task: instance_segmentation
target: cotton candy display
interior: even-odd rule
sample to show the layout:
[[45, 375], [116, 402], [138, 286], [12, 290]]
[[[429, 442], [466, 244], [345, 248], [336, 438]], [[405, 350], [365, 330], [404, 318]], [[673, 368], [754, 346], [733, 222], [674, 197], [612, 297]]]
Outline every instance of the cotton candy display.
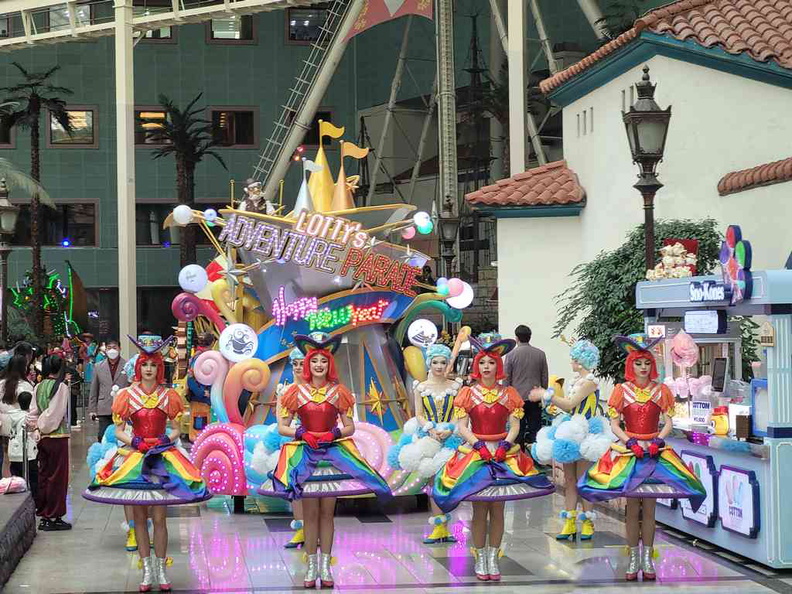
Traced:
[[699, 358], [699, 349], [692, 337], [683, 330], [680, 330], [674, 337], [671, 342], [671, 353], [672, 361], [678, 366], [684, 369], [690, 368], [698, 362]]

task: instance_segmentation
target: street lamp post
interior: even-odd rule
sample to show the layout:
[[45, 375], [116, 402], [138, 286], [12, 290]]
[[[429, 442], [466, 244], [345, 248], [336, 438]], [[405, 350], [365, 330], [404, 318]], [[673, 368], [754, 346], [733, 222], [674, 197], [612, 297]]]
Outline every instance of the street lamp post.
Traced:
[[645, 253], [646, 269], [652, 269], [655, 265], [654, 224], [654, 199], [657, 192], [664, 185], [657, 180], [656, 170], [657, 164], [662, 161], [671, 114], [671, 106], [663, 111], [654, 100], [655, 86], [650, 82], [649, 67], [644, 65], [642, 80], [635, 85], [638, 98], [628, 111], [622, 114], [630, 146], [633, 162], [639, 165], [638, 182], [633, 186], [642, 194], [644, 205], [645, 229]]
[[444, 268], [443, 273], [448, 278], [453, 277], [453, 261], [456, 254], [456, 245], [457, 235], [460, 224], [460, 218], [455, 216], [453, 203], [451, 197], [447, 195], [444, 199], [438, 223], [440, 233], [441, 251], [441, 256], [444, 262]]
[[10, 240], [14, 233], [19, 212], [19, 208], [11, 204], [8, 199], [9, 193], [5, 178], [0, 180], [0, 318], [0, 339], [7, 348], [8, 334], [7, 301], [6, 296], [8, 280], [8, 257], [11, 251]]

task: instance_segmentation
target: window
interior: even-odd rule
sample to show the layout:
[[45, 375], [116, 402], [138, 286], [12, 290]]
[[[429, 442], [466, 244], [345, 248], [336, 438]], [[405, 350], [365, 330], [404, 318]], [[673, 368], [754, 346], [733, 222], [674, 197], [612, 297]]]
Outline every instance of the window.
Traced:
[[[174, 38], [174, 31], [172, 27], [168, 26], [148, 30], [143, 33], [143, 40], [160, 41], [172, 41]], [[133, 10], [136, 17], [147, 16], [164, 12], [170, 12], [171, 7], [169, 2], [168, 5], [154, 6], [144, 0], [144, 6], [134, 6]], [[135, 0], [135, 5], [141, 0]]]
[[[60, 8], [50, 8], [48, 14], [49, 23], [48, 28], [49, 31], [55, 31], [71, 27], [69, 16], [69, 9], [64, 5]], [[92, 24], [91, 6], [86, 4], [81, 5], [79, 4], [74, 7], [77, 26]]]
[[50, 121], [48, 147], [56, 147], [95, 148], [99, 145], [96, 125], [96, 108], [70, 107], [67, 111], [72, 129], [71, 137], [50, 112], [49, 117]]
[[14, 134], [13, 130], [4, 124], [0, 120], [0, 148], [7, 149], [14, 148]]
[[256, 42], [256, 33], [254, 23], [254, 17], [251, 15], [232, 15], [228, 17], [219, 19], [213, 19], [207, 24], [208, 38], [208, 42], [223, 43], [247, 43], [251, 44]]
[[327, 4], [321, 4], [308, 8], [290, 8], [287, 12], [287, 42], [291, 43], [306, 44], [317, 41], [321, 33], [321, 28], [325, 23], [327, 16]]
[[594, 131], [594, 110], [592, 106], [589, 110], [589, 112], [590, 132], [593, 133]]
[[250, 110], [229, 108], [211, 109], [211, 118], [213, 133], [221, 146], [228, 147], [244, 147], [251, 148], [257, 146], [255, 113]]
[[10, 37], [12, 33], [11, 24], [11, 19], [7, 17], [0, 17], [0, 38], [6, 38]]
[[160, 108], [137, 108], [135, 111], [135, 145], [160, 145], [167, 143], [157, 138], [157, 131], [162, 128], [162, 125], [166, 118], [165, 112]]
[[[305, 133], [304, 144], [310, 146], [319, 146], [319, 120], [327, 122], [333, 122], [332, 111], [317, 111], [310, 129]], [[330, 146], [332, 139], [328, 137], [323, 137], [323, 146]]]
[[[168, 215], [173, 212], [173, 203], [136, 203], [136, 242], [137, 246], [161, 247], [171, 247], [179, 244], [180, 233], [183, 228], [177, 227], [163, 228], [163, 224]], [[210, 240], [199, 227], [193, 226], [195, 230], [196, 244], [200, 246], [210, 245]], [[213, 208], [218, 211], [226, 207], [226, 204], [212, 204], [198, 203], [195, 208], [203, 210]], [[216, 236], [219, 232], [216, 226], [213, 230]]]
[[[54, 209], [42, 205], [39, 226], [39, 233], [42, 245], [49, 246], [78, 247], [96, 247], [97, 231], [97, 203], [82, 201], [80, 203], [62, 204], [57, 204]], [[29, 204], [19, 204], [20, 210], [12, 245], [29, 246], [31, 237], [31, 226]]]
[[582, 113], [582, 121], [583, 135], [585, 136], [587, 133], [588, 128], [587, 123], [587, 112], [585, 109]]

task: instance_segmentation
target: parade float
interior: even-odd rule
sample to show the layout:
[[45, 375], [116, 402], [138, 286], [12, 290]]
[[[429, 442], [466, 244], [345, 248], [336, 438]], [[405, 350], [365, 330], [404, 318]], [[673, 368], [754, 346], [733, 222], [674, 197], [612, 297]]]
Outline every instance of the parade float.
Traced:
[[[198, 332], [210, 332], [217, 338], [213, 348], [194, 356], [188, 372], [206, 390], [213, 420], [197, 434], [191, 455], [213, 493], [237, 496], [252, 495], [266, 478], [266, 470], [277, 461], [276, 399], [279, 388], [293, 381], [289, 357], [295, 335], [317, 333], [344, 338], [336, 357], [341, 381], [353, 391], [356, 401], [354, 438], [362, 453], [399, 494], [416, 493], [422, 485], [407, 473], [390, 468], [386, 454], [411, 416], [411, 380], [426, 378], [422, 349], [436, 340], [437, 332], [412, 333], [412, 345], [401, 348], [409, 327], [435, 326], [419, 317], [429, 309], [440, 313], [448, 323], [461, 321], [461, 310], [472, 302], [473, 288], [459, 279], [440, 279], [436, 286], [423, 285], [418, 279], [429, 257], [409, 247], [408, 239], [433, 231], [431, 216], [407, 204], [355, 207], [353, 197], [357, 176], [346, 177], [343, 161], [345, 157], [362, 158], [368, 151], [341, 140], [342, 161], [337, 182], [333, 183], [321, 142], [315, 162], [302, 158], [303, 178], [293, 210], [262, 199], [258, 183], [248, 183], [243, 201], [220, 210], [195, 210], [186, 205], [177, 206], [164, 224], [171, 226], [199, 225], [218, 253], [207, 266], [189, 265], [181, 270], [178, 281], [184, 291], [173, 300], [172, 310], [191, 342]], [[344, 130], [320, 121], [322, 133], [338, 138]]]

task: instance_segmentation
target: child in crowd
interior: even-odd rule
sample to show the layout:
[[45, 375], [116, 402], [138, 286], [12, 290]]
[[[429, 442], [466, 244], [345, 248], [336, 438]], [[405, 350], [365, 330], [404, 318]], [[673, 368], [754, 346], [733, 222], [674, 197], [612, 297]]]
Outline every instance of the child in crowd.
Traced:
[[9, 448], [10, 471], [13, 476], [24, 477], [24, 454], [25, 444], [27, 448], [28, 484], [31, 493], [35, 498], [38, 482], [37, 453], [37, 444], [33, 431], [29, 431], [25, 440], [25, 426], [30, 424], [32, 417], [29, 411], [32, 398], [31, 392], [26, 391], [19, 394], [18, 399], [19, 408], [10, 409], [8, 413], [10, 427]]

